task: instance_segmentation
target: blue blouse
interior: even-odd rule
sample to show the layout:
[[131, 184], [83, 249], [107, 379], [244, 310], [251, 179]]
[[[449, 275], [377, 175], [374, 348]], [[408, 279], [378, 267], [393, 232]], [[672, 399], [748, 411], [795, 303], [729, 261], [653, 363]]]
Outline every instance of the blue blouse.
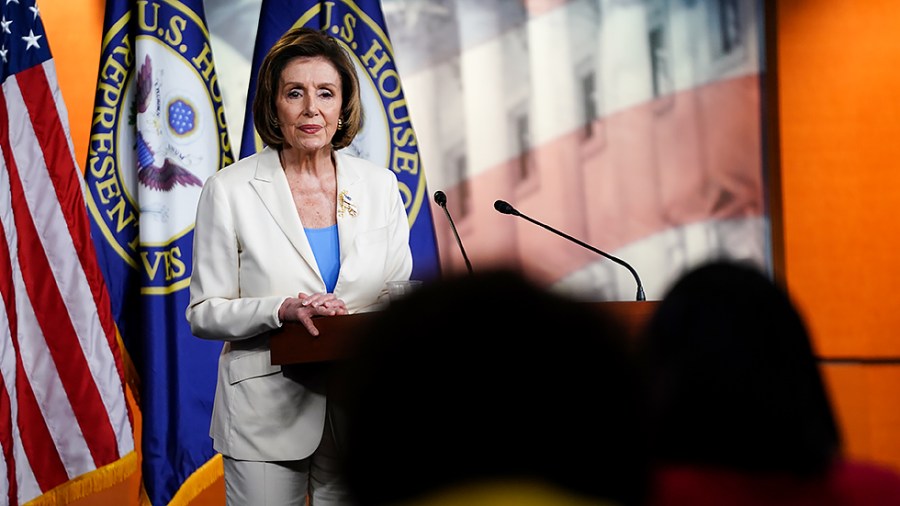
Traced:
[[337, 224], [324, 228], [304, 228], [306, 234], [314, 254], [320, 272], [325, 282], [327, 293], [333, 293], [337, 280], [340, 268], [340, 252]]

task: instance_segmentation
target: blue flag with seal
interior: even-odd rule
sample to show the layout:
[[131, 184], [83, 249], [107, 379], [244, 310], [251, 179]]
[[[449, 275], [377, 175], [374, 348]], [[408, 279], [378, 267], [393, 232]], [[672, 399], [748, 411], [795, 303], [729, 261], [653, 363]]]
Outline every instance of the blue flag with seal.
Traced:
[[402, 197], [410, 221], [410, 245], [413, 257], [412, 278], [426, 280], [438, 277], [440, 266], [424, 170], [421, 166], [418, 145], [403, 92], [380, 2], [376, 0], [334, 0], [328, 1], [306, 0], [263, 0], [253, 57], [240, 156], [245, 157], [261, 149], [262, 145], [253, 125], [252, 101], [256, 91], [258, 69], [265, 55], [279, 37], [293, 27], [306, 26], [324, 31], [340, 42], [355, 62], [360, 83], [365, 122], [359, 134], [347, 150], [355, 155], [391, 169], [397, 176]]
[[217, 82], [202, 0], [109, 0], [106, 5], [98, 81], [85, 177], [93, 240], [112, 302], [115, 320], [133, 367], [131, 380], [138, 384], [140, 410], [143, 418], [142, 444], [143, 484], [151, 505], [167, 505], [176, 497], [186, 502], [221, 475], [208, 433], [221, 343], [194, 338], [184, 315], [189, 297], [194, 219], [201, 186], [210, 175], [234, 161], [225, 125], [224, 106]]

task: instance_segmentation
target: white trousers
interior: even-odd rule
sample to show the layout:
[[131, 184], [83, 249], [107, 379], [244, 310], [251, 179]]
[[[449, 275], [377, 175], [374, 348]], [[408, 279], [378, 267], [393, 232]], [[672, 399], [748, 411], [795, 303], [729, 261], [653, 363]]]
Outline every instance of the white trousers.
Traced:
[[326, 418], [326, 425], [321, 442], [316, 450], [310, 457], [300, 460], [274, 462], [237, 460], [223, 455], [226, 506], [347, 506], [351, 504], [339, 470], [339, 458], [329, 414]]

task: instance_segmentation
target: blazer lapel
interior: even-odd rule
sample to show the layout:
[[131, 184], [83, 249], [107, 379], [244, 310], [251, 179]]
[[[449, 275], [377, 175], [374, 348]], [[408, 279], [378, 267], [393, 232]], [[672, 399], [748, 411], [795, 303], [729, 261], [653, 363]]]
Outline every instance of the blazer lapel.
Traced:
[[313, 270], [318, 273], [318, 267], [304, 230], [303, 224], [295, 207], [287, 180], [279, 161], [277, 151], [267, 147], [260, 155], [255, 176], [250, 182], [263, 204], [279, 227], [300, 255]]
[[337, 165], [337, 187], [336, 210], [342, 269], [346, 261], [346, 256], [351, 251], [350, 247], [354, 242], [359, 232], [359, 226], [364, 217], [360, 218], [360, 213], [365, 213], [364, 209], [357, 207], [358, 203], [357, 196], [361, 194], [363, 190], [358, 184], [361, 180], [357, 167], [344, 155], [338, 151], [335, 157]]

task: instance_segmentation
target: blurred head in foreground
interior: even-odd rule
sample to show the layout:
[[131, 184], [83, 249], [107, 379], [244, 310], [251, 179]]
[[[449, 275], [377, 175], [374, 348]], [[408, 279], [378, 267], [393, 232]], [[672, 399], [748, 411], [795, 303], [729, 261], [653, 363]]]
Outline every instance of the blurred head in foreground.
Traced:
[[[597, 306], [571, 300], [541, 287], [515, 273], [497, 270], [428, 283], [376, 316], [367, 328], [352, 358], [340, 364], [339, 387], [349, 421], [344, 440], [348, 485], [359, 503], [369, 506], [405, 503], [447, 494], [445, 501], [483, 486], [506, 492], [506, 503], [517, 493], [538, 502], [562, 504], [641, 504], [648, 476], [642, 383], [619, 323]], [[535, 500], [547, 493], [547, 502]]]
[[664, 463], [714, 466], [743, 471], [785, 472], [795, 475], [811, 476], [823, 473], [832, 462], [840, 446], [838, 429], [805, 324], [786, 293], [755, 266], [718, 260], [694, 269], [673, 285], [656, 310], [646, 329], [644, 343], [650, 373], [652, 445], [655, 456]]

